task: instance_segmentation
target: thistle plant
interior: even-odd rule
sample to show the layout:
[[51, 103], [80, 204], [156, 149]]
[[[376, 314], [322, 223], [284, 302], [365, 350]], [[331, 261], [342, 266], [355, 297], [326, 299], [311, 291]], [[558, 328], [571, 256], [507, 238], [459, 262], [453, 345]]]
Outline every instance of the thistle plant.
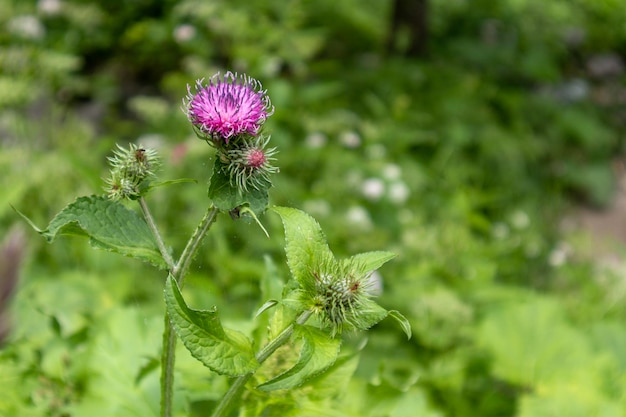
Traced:
[[[206, 212], [185, 246], [176, 257], [168, 248], [150, 211], [147, 198], [153, 187], [174, 181], [158, 182], [157, 173], [162, 161], [156, 151], [139, 145], [117, 146], [109, 160], [111, 171], [105, 182], [105, 194], [80, 197], [61, 211], [45, 229], [34, 228], [50, 242], [60, 235], [87, 236], [91, 246], [149, 262], [165, 273], [164, 294], [165, 306], [161, 369], [161, 417], [173, 416], [173, 387], [176, 339], [180, 339], [191, 355], [213, 372], [233, 378], [230, 386], [212, 412], [215, 417], [228, 415], [247, 389], [249, 393], [243, 408], [261, 413], [268, 403], [278, 401], [261, 396], [277, 390], [293, 390], [312, 381], [325, 372], [329, 372], [338, 358], [344, 331], [365, 331], [386, 317], [395, 318], [409, 338], [411, 333], [407, 321], [400, 313], [382, 308], [374, 301], [371, 274], [395, 256], [388, 252], [369, 252], [338, 260], [328, 246], [320, 225], [311, 217], [298, 209], [283, 207], [269, 207], [268, 193], [278, 169], [274, 164], [277, 150], [269, 145], [270, 136], [263, 132], [264, 123], [274, 110], [267, 93], [258, 81], [248, 76], [228, 72], [223, 76], [216, 74], [206, 83], [199, 79], [183, 100], [183, 109], [196, 135], [215, 149]], [[266, 326], [256, 330], [266, 332], [259, 349], [246, 335], [223, 325], [216, 308], [196, 311], [187, 305], [182, 292], [186, 273], [204, 238], [220, 213], [229, 213], [233, 219], [248, 215], [256, 220], [269, 209], [279, 215], [284, 226], [286, 256], [291, 278], [279, 293], [269, 294], [256, 315], [265, 317]], [[298, 357], [288, 355], [281, 361], [267, 361], [270, 357], [283, 355], [279, 348], [286, 345], [298, 346]], [[272, 367], [273, 363], [292, 361], [286, 371], [276, 372]], [[133, 210], [123, 200], [136, 201], [140, 212]]]

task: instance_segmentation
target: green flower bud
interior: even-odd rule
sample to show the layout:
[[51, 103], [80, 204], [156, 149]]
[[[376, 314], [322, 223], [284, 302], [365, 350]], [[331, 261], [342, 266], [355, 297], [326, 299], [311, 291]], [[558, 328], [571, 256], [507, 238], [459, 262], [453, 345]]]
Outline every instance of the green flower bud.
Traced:
[[139, 197], [146, 189], [148, 184], [155, 176], [155, 172], [160, 166], [160, 161], [156, 151], [152, 149], [147, 149], [130, 143], [128, 150], [118, 145], [113, 156], [107, 158], [111, 166], [110, 176], [106, 181], [106, 185], [105, 189], [111, 199], [118, 200], [129, 198], [133, 199]]
[[309, 299], [308, 304], [326, 326], [330, 327], [332, 335], [340, 334], [345, 328], [362, 329], [369, 327], [361, 317], [363, 309], [374, 293], [373, 282], [370, 278], [371, 272], [362, 276], [354, 272], [360, 269], [349, 263], [339, 263], [332, 261], [322, 265], [316, 270], [311, 272], [313, 279], [311, 285], [304, 289]]
[[245, 141], [235, 148], [228, 149], [219, 153], [220, 160], [227, 165], [227, 169], [231, 184], [241, 190], [248, 191], [249, 187], [256, 189], [266, 188], [271, 183], [270, 179], [270, 175], [278, 172], [279, 168], [272, 165], [272, 161], [275, 161], [274, 156], [277, 152], [275, 148], [266, 148], [270, 138], [263, 138], [261, 136], [250, 141]]

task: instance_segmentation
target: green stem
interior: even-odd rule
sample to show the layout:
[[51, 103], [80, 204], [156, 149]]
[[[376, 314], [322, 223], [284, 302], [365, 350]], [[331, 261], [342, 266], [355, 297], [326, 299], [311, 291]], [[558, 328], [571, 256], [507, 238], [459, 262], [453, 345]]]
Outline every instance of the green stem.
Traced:
[[[257, 353], [256, 358], [260, 365], [267, 359], [280, 347], [286, 343], [293, 333], [296, 324], [300, 325], [305, 323], [312, 314], [312, 310], [304, 310], [295, 321], [288, 326], [277, 336], [272, 340], [262, 349]], [[241, 395], [246, 384], [252, 376], [253, 372], [237, 377], [213, 412], [212, 417], [222, 417], [226, 416], [233, 404]]]
[[161, 378], [160, 382], [161, 388], [161, 417], [172, 417], [174, 378], [175, 351], [176, 341], [176, 336], [171, 325], [167, 311], [164, 316], [164, 329], [162, 346], [161, 365]]
[[[175, 351], [176, 343], [176, 335], [171, 325], [167, 311], [164, 316], [165, 326], [163, 337], [163, 350], [161, 360], [161, 417], [171, 417], [172, 413], [174, 378]], [[216, 219], [219, 210], [214, 207], [209, 207], [187, 244], [177, 263], [171, 269], [171, 273], [182, 289], [184, 282], [184, 277], [194, 256], [199, 248], [202, 241], [209, 229]]]
[[184, 249], [178, 261], [173, 269], [172, 273], [181, 288], [183, 285], [183, 280], [188, 268], [204, 237], [213, 223], [215, 222], [219, 209], [210, 206]]
[[[162, 366], [161, 381], [161, 417], [170, 417], [172, 414], [173, 392], [173, 372], [175, 356], [174, 357], [175, 341], [175, 335], [169, 321], [167, 312], [164, 317], [164, 325], [163, 344], [161, 362]], [[140, 197], [138, 201], [146, 221], [156, 241], [160, 252], [170, 272], [175, 271], [175, 265], [173, 259], [167, 249], [157, 227], [153, 217], [144, 198]]]
[[[178, 261], [174, 263], [173, 259], [166, 247], [147, 204], [144, 198], [140, 197], [138, 201], [146, 221], [155, 239], [160, 252], [169, 270], [181, 287], [183, 286], [184, 277], [193, 258], [207, 232], [215, 220], [219, 210], [214, 207], [209, 207], [187, 244]], [[171, 417], [172, 414], [176, 337], [166, 311], [164, 318], [164, 330], [161, 362], [162, 366], [161, 379], [161, 417]]]
[[166, 247], [157, 227], [153, 217], [145, 200], [144, 197], [140, 197], [138, 201], [142, 211], [145, 219], [155, 239], [160, 252], [170, 271], [174, 271], [174, 262], [172, 257]]

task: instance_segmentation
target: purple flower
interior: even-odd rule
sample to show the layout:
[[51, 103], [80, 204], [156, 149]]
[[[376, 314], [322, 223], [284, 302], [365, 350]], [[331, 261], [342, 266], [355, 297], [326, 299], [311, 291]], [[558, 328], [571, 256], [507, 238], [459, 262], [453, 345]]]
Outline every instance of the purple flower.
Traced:
[[268, 116], [273, 114], [274, 109], [266, 92], [259, 81], [244, 74], [238, 75], [229, 71], [222, 78], [219, 73], [210, 78], [208, 84], [203, 84], [203, 79], [196, 81], [196, 92], [192, 93], [190, 85], [188, 88], [188, 95], [183, 101], [184, 111], [196, 130], [200, 135], [219, 143], [222, 139], [227, 145], [229, 139], [242, 135], [248, 135], [255, 136]]

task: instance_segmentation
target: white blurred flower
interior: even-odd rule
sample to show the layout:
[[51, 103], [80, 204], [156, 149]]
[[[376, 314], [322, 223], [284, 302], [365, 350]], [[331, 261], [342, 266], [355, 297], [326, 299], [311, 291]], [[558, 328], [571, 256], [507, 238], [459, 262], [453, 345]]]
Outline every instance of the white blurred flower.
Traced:
[[317, 132], [315, 132], [310, 134], [306, 137], [305, 142], [306, 146], [312, 149], [317, 149], [321, 148], [325, 146], [327, 142], [327, 137], [323, 133]]
[[495, 239], [500, 239], [498, 240], [504, 239], [509, 236], [509, 228], [505, 223], [499, 222], [497, 222], [492, 225], [492, 234]]
[[369, 178], [362, 182], [361, 190], [364, 196], [370, 200], [378, 200], [382, 197], [385, 192], [385, 184], [381, 179], [377, 178]]
[[53, 15], [59, 14], [62, 8], [62, 4], [61, 0], [39, 0], [37, 6], [39, 12], [43, 14], [52, 16]]
[[184, 43], [194, 38], [196, 34], [196, 29], [194, 25], [188, 24], [182, 24], [177, 26], [174, 30], [173, 35], [174, 39], [179, 43]]
[[517, 210], [512, 214], [511, 219], [511, 223], [515, 228], [519, 230], [527, 228], [530, 224], [530, 219], [528, 215], [525, 211], [521, 210]]
[[554, 267], [559, 267], [565, 264], [571, 253], [571, 249], [570, 246], [563, 242], [561, 242], [550, 252], [548, 260], [549, 264]]
[[351, 148], [356, 148], [360, 146], [361, 144], [361, 139], [359, 135], [353, 131], [345, 131], [340, 134], [339, 139], [342, 144], [346, 147]]
[[404, 182], [398, 181], [391, 184], [389, 191], [389, 198], [392, 202], [397, 204], [401, 204], [405, 203], [409, 196], [410, 191], [408, 187]]
[[369, 228], [372, 226], [372, 222], [370, 216], [368, 212], [364, 207], [360, 206], [353, 206], [348, 209], [346, 216], [346, 220], [351, 224], [365, 228]]
[[7, 25], [10, 32], [28, 39], [42, 39], [45, 35], [45, 28], [41, 22], [36, 16], [30, 15], [25, 15], [21, 16], [17, 16], [8, 21]]
[[383, 169], [383, 177], [391, 181], [400, 179], [401, 174], [401, 169], [398, 165], [394, 164], [387, 164]]

